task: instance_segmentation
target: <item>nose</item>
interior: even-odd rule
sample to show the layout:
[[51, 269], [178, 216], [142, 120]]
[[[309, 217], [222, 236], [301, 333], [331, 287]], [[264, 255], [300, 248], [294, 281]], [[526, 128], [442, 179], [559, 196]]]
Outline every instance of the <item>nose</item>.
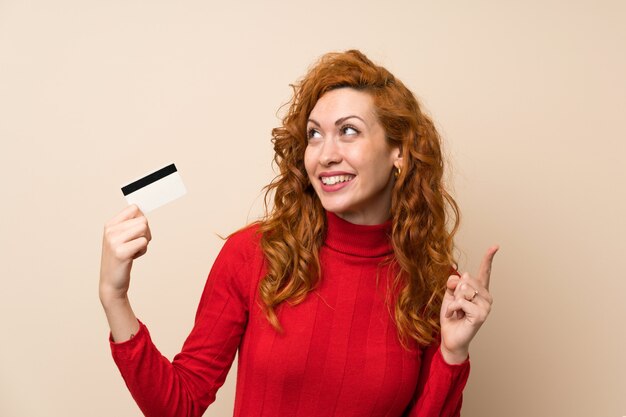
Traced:
[[320, 154], [319, 161], [322, 166], [327, 167], [339, 163], [342, 159], [339, 147], [334, 137], [328, 137], [324, 142]]

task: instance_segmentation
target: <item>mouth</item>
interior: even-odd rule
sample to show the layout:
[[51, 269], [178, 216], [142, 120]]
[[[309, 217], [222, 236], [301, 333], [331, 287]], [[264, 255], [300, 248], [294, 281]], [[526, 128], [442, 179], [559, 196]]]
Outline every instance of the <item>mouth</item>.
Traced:
[[324, 176], [320, 176], [320, 181], [321, 179], [322, 184], [327, 185], [336, 185], [336, 184], [348, 182], [355, 178], [355, 175], [351, 175], [347, 174], [349, 175], [342, 175]]

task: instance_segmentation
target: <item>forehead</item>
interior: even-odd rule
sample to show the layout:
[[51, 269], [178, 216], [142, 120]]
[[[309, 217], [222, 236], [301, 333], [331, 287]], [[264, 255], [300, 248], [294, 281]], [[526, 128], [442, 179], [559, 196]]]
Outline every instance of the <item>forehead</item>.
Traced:
[[350, 115], [356, 115], [366, 119], [370, 119], [375, 118], [375, 109], [373, 99], [369, 93], [349, 88], [341, 88], [325, 93], [317, 102], [310, 114], [310, 118], [317, 120], [321, 120], [326, 118], [334, 120], [338, 118]]

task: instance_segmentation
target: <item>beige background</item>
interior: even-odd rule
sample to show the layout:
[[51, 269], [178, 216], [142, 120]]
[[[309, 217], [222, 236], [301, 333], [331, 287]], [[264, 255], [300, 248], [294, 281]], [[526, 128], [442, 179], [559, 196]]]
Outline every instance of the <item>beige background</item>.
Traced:
[[[148, 215], [155, 239], [133, 270], [132, 298], [137, 315], [147, 323], [160, 350], [171, 359], [190, 330], [204, 280], [222, 243], [216, 234], [227, 234], [260, 215], [260, 189], [272, 178], [270, 129], [278, 123], [277, 110], [290, 96], [289, 84], [304, 74], [307, 67], [323, 52], [357, 47], [405, 81], [418, 95], [441, 129], [451, 163], [455, 192], [465, 217], [458, 239], [462, 268], [475, 271], [484, 250], [492, 243], [501, 243], [493, 275], [494, 312], [472, 347], [472, 372], [465, 398], [464, 417], [626, 416], [625, 245], [626, 33], [625, 1], [305, 1], [225, 2], [195, 1], [0, 1], [0, 121], [2, 197], [0, 224], [0, 416], [133, 416], [140, 415], [110, 357], [107, 326], [97, 295], [102, 225], [125, 206], [118, 186], [168, 162], [176, 162], [189, 191], [187, 196]], [[206, 415], [229, 416], [232, 412], [234, 372]]]

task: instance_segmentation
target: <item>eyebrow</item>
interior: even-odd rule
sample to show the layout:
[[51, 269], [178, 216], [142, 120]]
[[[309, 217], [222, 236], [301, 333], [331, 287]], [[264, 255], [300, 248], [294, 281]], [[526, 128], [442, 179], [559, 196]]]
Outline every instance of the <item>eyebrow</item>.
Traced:
[[[336, 120], [335, 125], [338, 126], [343, 123], [347, 120], [351, 118], [356, 118], [360, 120], [367, 126], [367, 124], [364, 119], [358, 116], [354, 115], [348, 115], [350, 116], [343, 117]], [[318, 127], [321, 126], [320, 123], [313, 119], [309, 118], [308, 121], [318, 126]]]

